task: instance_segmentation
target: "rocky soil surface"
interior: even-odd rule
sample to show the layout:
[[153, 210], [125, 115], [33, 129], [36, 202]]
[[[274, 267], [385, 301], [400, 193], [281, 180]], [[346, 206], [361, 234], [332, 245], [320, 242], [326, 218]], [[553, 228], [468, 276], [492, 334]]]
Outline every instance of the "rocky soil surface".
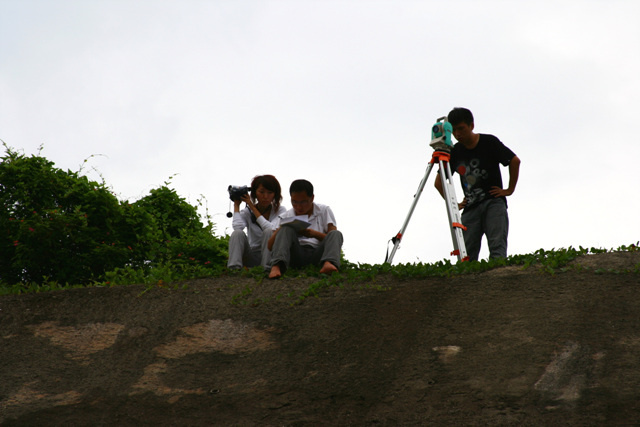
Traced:
[[579, 257], [567, 271], [549, 275], [534, 268], [507, 267], [460, 277], [403, 280], [385, 275], [368, 282], [324, 289], [319, 296], [295, 304], [297, 296], [313, 282], [312, 278], [263, 281], [237, 276], [197, 280], [175, 285], [75, 289], [48, 293], [0, 297], [0, 424], [4, 426], [283, 426], [308, 426], [594, 425], [639, 425], [640, 414], [640, 252], [622, 252]]

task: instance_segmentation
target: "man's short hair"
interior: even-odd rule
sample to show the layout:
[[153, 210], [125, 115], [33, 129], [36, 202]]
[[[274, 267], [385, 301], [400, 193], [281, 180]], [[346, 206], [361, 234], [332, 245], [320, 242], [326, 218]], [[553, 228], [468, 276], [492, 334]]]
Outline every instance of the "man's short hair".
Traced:
[[462, 122], [470, 126], [474, 124], [474, 120], [472, 112], [468, 108], [456, 107], [448, 114], [447, 120], [451, 123], [452, 126], [456, 126]]
[[290, 190], [289, 191], [290, 195], [295, 192], [300, 192], [304, 191], [309, 197], [314, 197], [314, 190], [313, 185], [308, 181], [303, 179], [299, 179], [292, 182], [290, 186]]

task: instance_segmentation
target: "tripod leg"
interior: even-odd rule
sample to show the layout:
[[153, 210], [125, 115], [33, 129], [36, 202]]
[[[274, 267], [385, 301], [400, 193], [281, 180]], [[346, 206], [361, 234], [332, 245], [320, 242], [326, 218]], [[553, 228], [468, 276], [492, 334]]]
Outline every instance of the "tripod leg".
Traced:
[[419, 185], [418, 189], [416, 193], [408, 214], [400, 230], [394, 238], [392, 238], [394, 245], [390, 254], [385, 261], [391, 264], [396, 251], [405, 232], [417, 203], [422, 192], [428, 179], [430, 173], [433, 167], [433, 161], [429, 163], [424, 176], [422, 180]]
[[463, 234], [463, 227], [459, 210], [450, 168], [449, 162], [440, 158], [439, 162], [440, 168], [439, 172], [443, 187], [449, 221], [451, 228], [450, 228], [454, 249], [451, 255], [457, 255], [459, 261], [464, 261], [468, 260]]

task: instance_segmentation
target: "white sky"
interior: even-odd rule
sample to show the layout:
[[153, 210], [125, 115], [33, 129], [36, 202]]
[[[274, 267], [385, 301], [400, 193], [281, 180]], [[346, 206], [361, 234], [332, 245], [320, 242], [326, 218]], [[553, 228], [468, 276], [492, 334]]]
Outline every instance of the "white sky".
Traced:
[[[172, 187], [192, 204], [203, 194], [219, 234], [230, 232], [228, 184], [247, 185], [255, 174], [272, 173], [281, 181], [287, 208], [289, 182], [303, 177], [315, 184], [316, 202], [331, 205], [345, 238], [344, 254], [352, 263], [383, 263], [389, 240], [400, 230], [432, 154], [429, 142], [432, 123], [458, 105], [473, 110], [477, 132], [495, 134], [523, 160], [516, 194], [510, 197], [510, 255], [569, 246], [616, 248], [640, 240], [638, 182], [639, 142], [634, 127], [640, 114], [640, 2], [633, 0], [478, 1], [244, 0], [0, 0], [0, 140], [30, 155], [43, 145], [42, 155], [62, 169], [79, 170], [85, 159], [95, 154], [83, 168], [91, 179], [100, 180], [95, 167], [120, 199], [137, 200], [172, 177]], [[393, 263], [454, 261], [445, 205], [433, 186], [434, 168]], [[456, 193], [463, 196], [456, 174]], [[481, 257], [489, 256], [484, 241]]]

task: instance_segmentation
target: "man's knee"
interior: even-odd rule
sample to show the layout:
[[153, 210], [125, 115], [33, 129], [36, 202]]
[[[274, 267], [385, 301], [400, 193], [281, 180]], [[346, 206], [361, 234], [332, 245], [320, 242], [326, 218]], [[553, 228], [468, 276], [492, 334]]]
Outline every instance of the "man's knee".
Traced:
[[325, 238], [325, 240], [333, 241], [338, 243], [342, 245], [344, 239], [342, 233], [338, 230], [333, 230], [328, 232]]
[[294, 228], [286, 226], [285, 227], [281, 227], [276, 236], [275, 240], [278, 241], [292, 241], [298, 238], [297, 233]]

